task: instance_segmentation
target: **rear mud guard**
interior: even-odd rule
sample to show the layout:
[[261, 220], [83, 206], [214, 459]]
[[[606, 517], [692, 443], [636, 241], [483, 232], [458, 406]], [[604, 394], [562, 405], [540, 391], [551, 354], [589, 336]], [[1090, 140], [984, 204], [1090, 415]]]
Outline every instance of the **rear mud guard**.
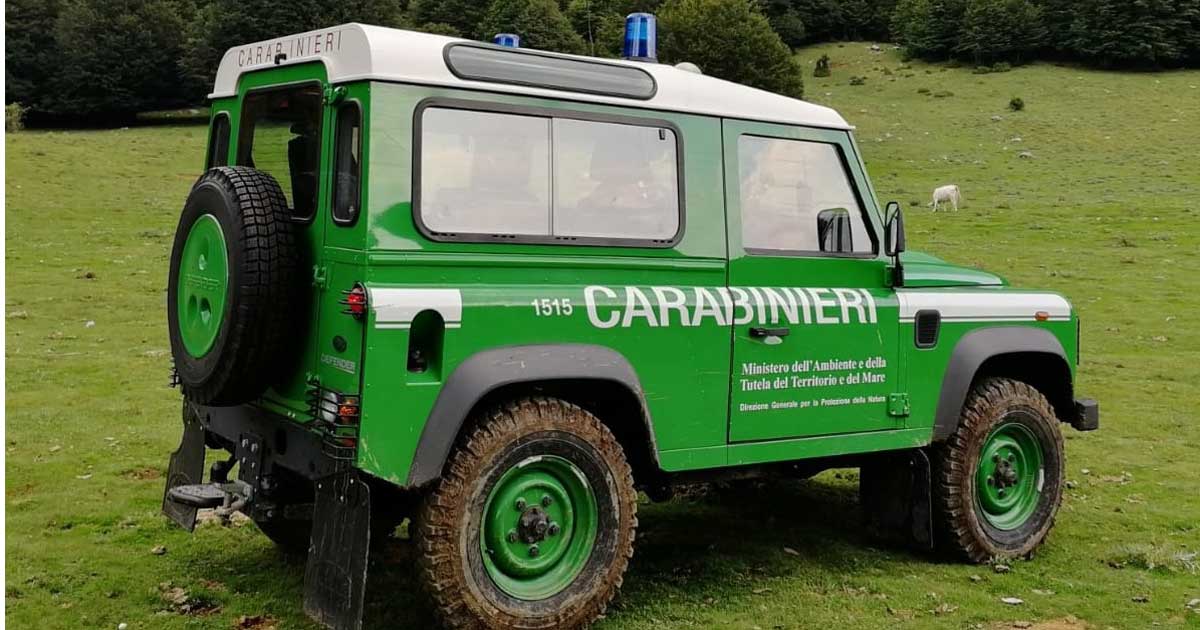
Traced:
[[370, 489], [353, 468], [316, 480], [312, 534], [305, 573], [304, 594], [304, 611], [314, 620], [332, 630], [361, 630], [371, 533]]
[[176, 487], [202, 483], [206, 453], [205, 438], [205, 431], [197, 411], [186, 399], [183, 404], [183, 431], [180, 446], [171, 454], [162, 503], [162, 512], [177, 524], [190, 532], [195, 529], [198, 508], [169, 500], [169, 492]]
[[931, 467], [929, 458], [924, 450], [913, 450], [880, 457], [862, 467], [860, 475], [860, 496], [865, 524], [871, 533], [881, 539], [894, 541], [923, 550], [931, 550], [933, 546], [931, 501]]

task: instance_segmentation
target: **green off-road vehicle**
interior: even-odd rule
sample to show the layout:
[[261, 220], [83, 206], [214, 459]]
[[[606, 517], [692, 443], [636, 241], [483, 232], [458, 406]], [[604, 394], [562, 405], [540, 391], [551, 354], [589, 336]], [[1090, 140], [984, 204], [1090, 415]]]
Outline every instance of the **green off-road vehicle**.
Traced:
[[[245, 513], [277, 544], [307, 554], [305, 610], [330, 628], [360, 628], [369, 548], [407, 518], [434, 610], [451, 627], [551, 628], [584, 626], [605, 611], [633, 554], [639, 490], [660, 501], [680, 482], [772, 475], [806, 476], [831, 467], [860, 467], [863, 511], [873, 529], [974, 562], [1032, 553], [1051, 529], [1065, 485], [1061, 422], [1083, 431], [1098, 428], [1098, 404], [1074, 397], [1079, 322], [1067, 299], [1052, 293], [1012, 289], [998, 276], [905, 251], [900, 207], [879, 207], [848, 124], [830, 109], [707, 77], [692, 67], [655, 64], [646, 15], [634, 14], [624, 61], [562, 55], [439, 36], [351, 24], [233, 48], [216, 73], [206, 168], [184, 206], [171, 255], [168, 309], [175, 378], [184, 396], [182, 444], [172, 457], [163, 510], [182, 527], [194, 528], [198, 509]], [[206, 450], [228, 451], [204, 478]]]

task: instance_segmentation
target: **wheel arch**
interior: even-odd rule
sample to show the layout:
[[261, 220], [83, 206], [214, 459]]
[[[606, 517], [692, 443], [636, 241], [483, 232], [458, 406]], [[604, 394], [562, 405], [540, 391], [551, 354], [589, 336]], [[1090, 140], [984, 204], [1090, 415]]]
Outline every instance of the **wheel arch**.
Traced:
[[637, 479], [644, 479], [660, 470], [652, 422], [639, 379], [630, 362], [617, 351], [603, 346], [583, 344], [540, 344], [507, 347], [480, 351], [461, 362], [453, 371], [440, 392], [422, 430], [407, 480], [408, 487], [422, 485], [440, 477], [453, 445], [480, 410], [526, 395], [553, 396], [577, 405], [596, 415], [614, 434], [623, 449]]
[[956, 430], [963, 407], [972, 388], [983, 378], [992, 377], [1009, 378], [1027, 383], [1047, 397], [1060, 420], [1069, 421], [1075, 412], [1074, 405], [1072, 371], [1061, 342], [1049, 331], [1037, 328], [1012, 326], [979, 329], [966, 334], [954, 348], [943, 378], [935, 418], [933, 442], [945, 441]]

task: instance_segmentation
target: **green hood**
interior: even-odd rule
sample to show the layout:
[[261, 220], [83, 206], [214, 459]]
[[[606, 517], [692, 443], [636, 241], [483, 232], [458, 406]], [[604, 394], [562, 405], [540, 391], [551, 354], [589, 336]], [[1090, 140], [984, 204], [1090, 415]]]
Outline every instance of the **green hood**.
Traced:
[[920, 252], [903, 252], [900, 257], [904, 270], [904, 287], [996, 286], [1008, 285], [1006, 281], [998, 275], [972, 268], [952, 264], [931, 255]]

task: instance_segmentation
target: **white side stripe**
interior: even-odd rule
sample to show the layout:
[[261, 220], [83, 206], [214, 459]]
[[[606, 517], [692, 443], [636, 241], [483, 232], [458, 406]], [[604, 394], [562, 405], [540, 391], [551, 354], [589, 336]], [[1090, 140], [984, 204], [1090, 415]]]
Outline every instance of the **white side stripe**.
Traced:
[[1064, 297], [1050, 293], [971, 292], [908, 291], [900, 289], [896, 294], [899, 300], [901, 321], [912, 321], [919, 310], [938, 310], [944, 321], [966, 322], [1013, 321], [1033, 321], [1037, 312], [1046, 312], [1052, 322], [1069, 320], [1071, 315], [1071, 305]]
[[441, 315], [447, 328], [457, 328], [461, 326], [462, 316], [462, 298], [460, 290], [455, 289], [370, 288], [369, 293], [369, 303], [375, 314], [376, 328], [385, 329], [406, 329], [410, 327], [414, 318], [422, 311], [433, 310]]

